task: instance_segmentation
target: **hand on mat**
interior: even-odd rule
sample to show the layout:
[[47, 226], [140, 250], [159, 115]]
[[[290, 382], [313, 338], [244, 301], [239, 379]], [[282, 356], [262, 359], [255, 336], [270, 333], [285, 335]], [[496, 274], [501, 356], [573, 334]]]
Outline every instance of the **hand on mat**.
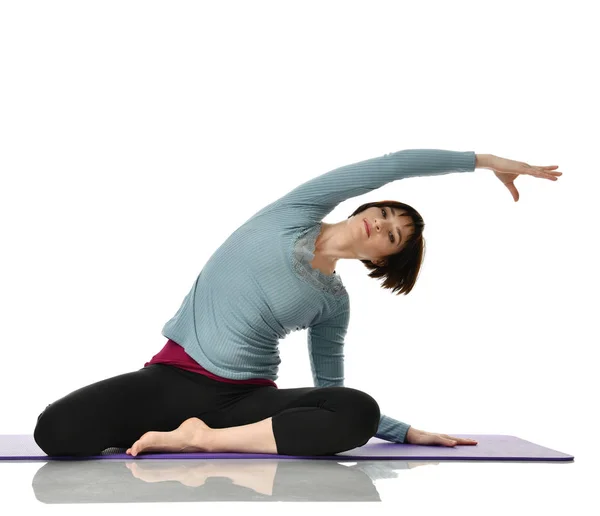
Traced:
[[432, 433], [416, 429], [410, 427], [406, 435], [405, 442], [410, 444], [423, 445], [434, 445], [454, 447], [456, 445], [476, 445], [477, 441], [469, 439], [454, 437], [444, 434]]
[[514, 185], [514, 181], [519, 174], [530, 175], [537, 177], [556, 181], [563, 172], [551, 171], [559, 166], [531, 166], [524, 162], [515, 161], [491, 155], [486, 167], [493, 170], [495, 174], [508, 189], [512, 195], [515, 202], [519, 201], [519, 193]]

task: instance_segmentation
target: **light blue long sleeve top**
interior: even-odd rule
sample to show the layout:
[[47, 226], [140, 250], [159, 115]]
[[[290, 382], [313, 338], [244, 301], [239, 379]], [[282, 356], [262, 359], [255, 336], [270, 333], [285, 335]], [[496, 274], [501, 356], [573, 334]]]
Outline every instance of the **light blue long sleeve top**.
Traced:
[[[476, 153], [429, 149], [407, 149], [337, 168], [307, 181], [259, 211], [233, 232], [208, 260], [176, 313], [163, 327], [162, 334], [182, 346], [188, 354], [207, 370], [221, 377], [237, 380], [260, 378], [277, 379], [280, 360], [278, 342], [293, 331], [307, 329], [307, 344], [315, 387], [344, 386], [344, 343], [350, 316], [349, 296], [339, 274], [327, 275], [309, 265], [314, 257], [315, 242], [320, 232], [323, 218], [344, 200], [371, 192], [390, 182], [411, 177], [440, 175], [456, 172], [471, 172], [475, 170]], [[376, 436], [386, 441], [403, 443], [410, 425], [382, 414]]]

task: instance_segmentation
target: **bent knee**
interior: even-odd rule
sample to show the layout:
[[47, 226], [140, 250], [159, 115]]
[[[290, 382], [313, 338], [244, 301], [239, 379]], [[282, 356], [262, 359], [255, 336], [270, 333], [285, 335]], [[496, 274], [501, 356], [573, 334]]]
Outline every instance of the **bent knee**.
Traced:
[[379, 425], [381, 414], [378, 402], [370, 395], [363, 391], [347, 387], [343, 387], [346, 395], [347, 407], [349, 416], [352, 420], [352, 425], [367, 439], [373, 436], [376, 432]]
[[57, 429], [57, 419], [54, 414], [56, 411], [52, 410], [51, 405], [48, 405], [44, 411], [39, 415], [37, 421], [33, 434], [34, 440], [39, 447], [49, 456], [61, 455], [57, 452], [61, 449], [58, 442], [60, 433]]
[[371, 435], [375, 434], [379, 425], [381, 414], [380, 407], [377, 401], [370, 395], [362, 391], [357, 391], [355, 410], [359, 413], [362, 420], [365, 421], [368, 431]]
[[85, 455], [78, 448], [77, 437], [74, 433], [74, 422], [64, 419], [57, 408], [51, 404], [39, 415], [33, 434], [34, 440], [39, 447], [49, 456], [76, 456]]

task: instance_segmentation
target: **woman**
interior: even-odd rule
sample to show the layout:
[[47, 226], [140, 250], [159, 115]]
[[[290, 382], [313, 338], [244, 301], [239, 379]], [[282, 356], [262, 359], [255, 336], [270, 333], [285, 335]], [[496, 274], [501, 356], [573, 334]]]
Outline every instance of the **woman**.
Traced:
[[[335, 268], [338, 259], [359, 259], [370, 271], [370, 278], [384, 278], [382, 287], [407, 295], [414, 286], [423, 256], [423, 219], [412, 207], [391, 200], [362, 205], [345, 221], [330, 225], [321, 220], [343, 200], [370, 192], [396, 179], [488, 169], [492, 169], [517, 201], [519, 196], [513, 182], [520, 173], [557, 181], [556, 166], [538, 167], [490, 155], [440, 150], [405, 150], [334, 169], [301, 185], [255, 214], [232, 234], [209, 259], [176, 313], [164, 326], [162, 333], [168, 340], [164, 348], [138, 371], [127, 373], [81, 388], [47, 406], [38, 419], [33, 438], [47, 455], [93, 456], [110, 447], [126, 448], [129, 455], [151, 452], [222, 452], [263, 453], [300, 456], [331, 455], [362, 446], [373, 436], [392, 442], [442, 446], [473, 445], [476, 441], [422, 431], [380, 413], [378, 404], [370, 395], [343, 385], [343, 345], [349, 319], [349, 296]], [[279, 362], [278, 341], [292, 331], [306, 329], [315, 388], [278, 389], [276, 382]]]

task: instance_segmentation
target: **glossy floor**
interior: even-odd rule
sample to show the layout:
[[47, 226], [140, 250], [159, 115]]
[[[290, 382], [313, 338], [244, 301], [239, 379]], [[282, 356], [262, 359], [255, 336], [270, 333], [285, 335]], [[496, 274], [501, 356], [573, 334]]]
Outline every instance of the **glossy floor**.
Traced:
[[[574, 509], [581, 502], [592, 499], [593, 472], [585, 472], [585, 461], [579, 461], [574, 462], [430, 462], [376, 461], [340, 462], [328, 460], [251, 459], [187, 460], [98, 460], [31, 462], [0, 462], [3, 507], [19, 508], [28, 514], [35, 513], [35, 506], [45, 511], [50, 505], [77, 504], [80, 510], [90, 510], [90, 503], [119, 514], [132, 508], [132, 504], [144, 504], [144, 512], [152, 511], [152, 503], [164, 508], [164, 503], [171, 503], [169, 511], [185, 511], [177, 502], [212, 502], [239, 507], [239, 502], [335, 502], [315, 509], [324, 513], [337, 504], [347, 512], [363, 512], [365, 504], [351, 504], [347, 502], [375, 502], [373, 510], [413, 510], [420, 514], [600, 514], [586, 501], [586, 511]], [[244, 513], [271, 513], [268, 504], [244, 504]], [[273, 504], [273, 514], [280, 514], [282, 505]]]

